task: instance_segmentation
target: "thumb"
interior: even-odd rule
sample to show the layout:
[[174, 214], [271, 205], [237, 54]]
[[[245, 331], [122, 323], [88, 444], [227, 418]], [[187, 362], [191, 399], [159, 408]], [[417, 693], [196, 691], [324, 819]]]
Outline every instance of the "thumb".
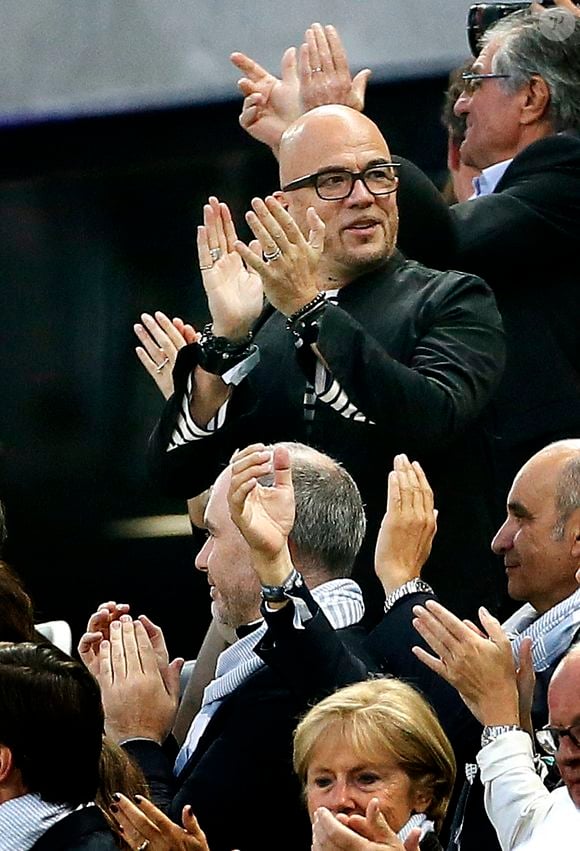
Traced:
[[309, 207], [307, 211], [307, 223], [309, 227], [308, 243], [313, 250], [319, 255], [322, 253], [324, 247], [325, 225], [321, 218], [318, 215], [313, 207]]
[[363, 69], [353, 78], [351, 86], [354, 99], [356, 103], [356, 108], [363, 112], [365, 100], [366, 90], [372, 71], [369, 69]]
[[484, 606], [481, 606], [478, 612], [480, 620], [486, 632], [491, 640], [500, 647], [510, 642], [504, 632], [498, 619], [493, 616]]
[[281, 63], [282, 79], [285, 82], [291, 82], [297, 78], [297, 62], [296, 47], [289, 47], [283, 55]]
[[259, 240], [255, 239], [249, 243], [249, 247], [251, 251], [255, 254], [262, 260], [262, 248]]
[[163, 675], [162, 674], [165, 687], [169, 695], [179, 701], [180, 689], [180, 676], [184, 663], [184, 659], [179, 657], [171, 661]]

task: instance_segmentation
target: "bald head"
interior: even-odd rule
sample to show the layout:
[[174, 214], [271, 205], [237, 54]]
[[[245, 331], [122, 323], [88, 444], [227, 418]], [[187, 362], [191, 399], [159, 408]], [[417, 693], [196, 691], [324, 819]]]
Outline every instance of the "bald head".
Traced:
[[[326, 105], [312, 110], [301, 117], [288, 128], [282, 137], [279, 158], [282, 191], [277, 194], [307, 238], [309, 231], [307, 211], [312, 206], [325, 224], [324, 248], [319, 267], [321, 289], [341, 287], [364, 274], [384, 265], [395, 249], [398, 224], [396, 196], [396, 167], [391, 167], [391, 155], [385, 140], [376, 125], [365, 116], [349, 107], [338, 105]], [[315, 175], [326, 175], [327, 182], [332, 185], [331, 173], [344, 176], [345, 171], [357, 175], [346, 198], [321, 198], [316, 188]], [[302, 178], [308, 179], [298, 187], [284, 188]], [[390, 181], [386, 189], [380, 181], [386, 175]], [[380, 189], [376, 195], [377, 177]], [[365, 181], [360, 177], [364, 171]]]
[[362, 134], [375, 141], [378, 148], [382, 148], [385, 159], [390, 160], [390, 154], [386, 141], [375, 123], [363, 114], [347, 106], [336, 104], [330, 104], [315, 108], [301, 116], [287, 128], [282, 137], [279, 150], [280, 180], [282, 186], [310, 171], [307, 167], [309, 155], [314, 155], [327, 145], [332, 146], [338, 139], [348, 147], [351, 139], [355, 139]]

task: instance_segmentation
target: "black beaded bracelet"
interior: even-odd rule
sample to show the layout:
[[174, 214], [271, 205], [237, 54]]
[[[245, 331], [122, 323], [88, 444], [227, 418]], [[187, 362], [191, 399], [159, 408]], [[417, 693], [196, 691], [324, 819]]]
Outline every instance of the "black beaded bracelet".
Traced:
[[295, 324], [313, 309], [319, 305], [323, 304], [326, 300], [324, 292], [318, 292], [316, 296], [311, 301], [304, 305], [288, 317], [286, 323], [286, 329], [293, 332]]
[[215, 336], [211, 323], [207, 324], [204, 328], [198, 343], [199, 351], [198, 363], [206, 372], [220, 376], [239, 363], [256, 350], [256, 346], [252, 344], [253, 334], [251, 330], [244, 339], [238, 342], [233, 342], [225, 337]]

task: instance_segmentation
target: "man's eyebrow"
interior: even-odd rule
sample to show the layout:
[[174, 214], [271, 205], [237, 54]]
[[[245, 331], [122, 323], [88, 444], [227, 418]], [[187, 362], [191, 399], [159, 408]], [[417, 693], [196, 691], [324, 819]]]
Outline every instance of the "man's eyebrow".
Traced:
[[508, 508], [509, 512], [523, 518], [529, 519], [533, 519], [533, 515], [521, 502], [517, 501], [512, 501], [508, 503]]
[[[330, 164], [319, 169], [315, 174], [324, 174], [330, 172], [347, 172], [352, 173], [352, 171], [343, 164], [338, 165]], [[389, 164], [391, 161], [385, 157], [381, 157], [370, 160], [364, 167], [363, 171], [372, 166]]]

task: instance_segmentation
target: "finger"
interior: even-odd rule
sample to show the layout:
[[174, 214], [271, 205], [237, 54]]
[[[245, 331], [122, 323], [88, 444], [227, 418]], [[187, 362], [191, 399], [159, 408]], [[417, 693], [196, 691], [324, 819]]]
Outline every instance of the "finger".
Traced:
[[159, 386], [160, 383], [161, 371], [156, 363], [142, 347], [136, 347], [135, 352], [140, 362], [144, 367], [147, 372]]
[[98, 653], [99, 677], [99, 683], [104, 687], [113, 685], [115, 677], [111, 655], [111, 644], [109, 640], [104, 639], [99, 646]]
[[261, 249], [259, 253], [252, 250], [242, 242], [239, 239], [234, 246], [235, 250], [239, 255], [242, 260], [247, 267], [250, 268], [260, 276], [264, 276], [267, 272], [267, 265], [261, 256]]
[[204, 286], [206, 282], [206, 272], [211, 270], [214, 262], [210, 254], [210, 246], [208, 230], [205, 225], [197, 227], [197, 244], [199, 264]]
[[115, 793], [114, 799], [117, 803], [118, 810], [115, 814], [115, 818], [123, 828], [123, 835], [134, 832], [138, 835], [141, 842], [146, 839], [152, 843], [160, 841], [163, 837], [163, 831], [171, 831], [177, 826], [173, 823], [150, 802], [146, 801], [149, 806], [145, 806], [145, 799], [137, 795], [134, 803], [121, 793]]
[[463, 619], [463, 623], [471, 629], [475, 634], [484, 639], [488, 638], [481, 629], [469, 619]]
[[[142, 348], [151, 363], [153, 368], [157, 368], [165, 359], [168, 356], [162, 347], [154, 340], [143, 326], [136, 323], [133, 327], [136, 335], [142, 344], [142, 346], [137, 348]], [[168, 348], [173, 348], [170, 343]], [[141, 362], [146, 365], [143, 359]]]
[[99, 631], [94, 632], [85, 632], [80, 639], [77, 650], [84, 662], [84, 656], [89, 656], [92, 660], [94, 653], [98, 650], [98, 646], [103, 639], [103, 634]]
[[200, 851], [209, 851], [206, 836], [199, 824], [193, 812], [193, 809], [191, 805], [186, 805], [182, 811], [182, 823], [185, 830], [196, 839], [199, 844]]
[[[176, 348], [173, 342], [165, 329], [157, 319], [157, 315], [154, 317], [146, 313], [141, 315], [142, 321], [157, 347], [157, 351], [161, 354], [163, 358], [170, 355], [175, 356]], [[163, 316], [167, 325], [172, 329], [175, 334], [176, 330], [167, 317], [159, 311], [158, 315]]]
[[259, 240], [252, 240], [249, 244], [249, 249], [261, 259], [263, 259], [263, 254], [261, 246]]
[[334, 71], [334, 65], [325, 30], [320, 23], [314, 23], [311, 28], [313, 33], [316, 46], [316, 50], [318, 55], [318, 67], [321, 67], [323, 71], [330, 72]]
[[430, 654], [422, 648], [416, 645], [411, 648], [414, 655], [424, 664], [433, 671], [448, 681], [447, 670], [441, 660]]
[[220, 202], [219, 207], [225, 240], [225, 250], [229, 253], [234, 251], [234, 245], [238, 238], [230, 211], [226, 203]]
[[322, 253], [324, 247], [325, 229], [325, 224], [313, 207], [308, 207], [306, 216], [309, 228], [308, 243], [319, 255]]
[[268, 71], [248, 56], [240, 52], [233, 52], [230, 56], [230, 61], [245, 75], [251, 80], [255, 82], [271, 76]]
[[478, 613], [481, 622], [488, 636], [500, 647], [506, 648], [507, 646], [511, 646], [509, 640], [504, 632], [498, 619], [491, 615], [491, 614], [483, 605], [478, 609]]
[[[218, 247], [222, 253], [227, 253], [228, 250], [223, 217], [222, 203], [215, 196], [211, 196], [208, 200], [214, 216], [214, 224], [217, 243], [212, 243], [210, 242], [212, 247]], [[227, 205], [223, 204], [223, 208], [227, 209]]]
[[405, 851], [420, 851], [420, 847], [421, 829], [417, 828], [414, 828], [409, 835], [405, 841], [404, 844]]
[[167, 693], [174, 699], [176, 708], [179, 701], [181, 688], [181, 682], [180, 680], [181, 674], [185, 661], [182, 657], [178, 657], [171, 661], [167, 668], [163, 673], [162, 677]]
[[[167, 315], [160, 311], [156, 311], [154, 317], [165, 334], [170, 343], [174, 349], [174, 357], [179, 349], [184, 346], [186, 342], [184, 336], [183, 331], [178, 329], [178, 325], [176, 325], [174, 320], [169, 319]], [[182, 328], [184, 327], [183, 322], [181, 322]]]
[[413, 625], [417, 631], [433, 651], [444, 661], [450, 661], [461, 642], [454, 638], [444, 626], [439, 622], [422, 606], [417, 606], [412, 609], [415, 616], [413, 621]]
[[274, 471], [274, 487], [292, 487], [292, 479], [291, 460], [289, 450], [285, 447], [279, 446], [274, 449], [273, 461]]
[[331, 25], [327, 25], [324, 29], [329, 51], [331, 55], [332, 65], [338, 73], [343, 75], [350, 74], [347, 56], [341, 39], [335, 27]]
[[295, 47], [290, 47], [283, 53], [281, 64], [281, 72], [282, 80], [286, 83], [293, 82], [297, 77], [297, 53]]
[[354, 98], [354, 102], [358, 108], [362, 111], [364, 108], [367, 86], [372, 73], [371, 69], [363, 69], [356, 74], [352, 81], [351, 88]]
[[423, 496], [423, 503], [425, 511], [432, 512], [434, 509], [434, 497], [432, 489], [426, 476], [419, 462], [413, 460], [412, 465], [414, 471]]
[[183, 327], [183, 335], [185, 340], [187, 344], [198, 342], [201, 336], [199, 332], [195, 329], [196, 328], [187, 322]]
[[126, 648], [127, 663], [129, 671], [133, 670], [138, 672], [139, 668], [144, 674], [151, 675], [158, 675], [159, 669], [156, 655], [150, 639], [144, 626], [138, 619], [137, 621], [123, 624], [124, 637]]
[[387, 513], [398, 513], [401, 509], [401, 492], [397, 471], [391, 470], [388, 476]]
[[[284, 209], [287, 219], [282, 220], [280, 213], [281, 207], [273, 198], [268, 198], [264, 201], [256, 197], [252, 201], [252, 210], [248, 212], [246, 219], [256, 237], [260, 242], [265, 253], [271, 253], [278, 248], [283, 252], [288, 252], [291, 242], [295, 241], [296, 235], [287, 220], [293, 221]], [[290, 239], [287, 231], [289, 227], [294, 239]]]
[[430, 600], [426, 602], [425, 606], [434, 622], [438, 624], [457, 641], [462, 641], [467, 640], [474, 635], [456, 615], [434, 600]]
[[138, 620], [144, 628], [154, 649], [158, 652], [162, 651], [167, 653], [166, 643], [163, 632], [160, 627], [152, 622], [147, 616], [142, 614], [143, 615], [139, 615]]
[[318, 48], [314, 31], [314, 25], [308, 28], [305, 33], [305, 42], [307, 46], [308, 56], [308, 66], [311, 76], [313, 76], [317, 73], [319, 73], [316, 69], [321, 68]]
[[245, 100], [242, 111], [239, 117], [239, 123], [242, 128], [246, 130], [259, 120], [260, 112], [262, 107], [261, 104], [247, 104]]
[[265, 471], [261, 473], [257, 475], [264, 475], [272, 471], [272, 450], [259, 450], [254, 453], [239, 455], [232, 463], [232, 480], [240, 480], [249, 477], [249, 470], [252, 475], [252, 471]]

